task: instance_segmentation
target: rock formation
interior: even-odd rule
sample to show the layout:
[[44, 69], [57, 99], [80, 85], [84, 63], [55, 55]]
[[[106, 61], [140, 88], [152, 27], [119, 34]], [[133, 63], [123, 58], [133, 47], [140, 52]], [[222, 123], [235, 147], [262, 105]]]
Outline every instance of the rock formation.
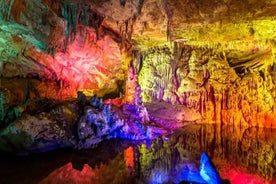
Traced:
[[[113, 98], [118, 96], [129, 100], [137, 89], [135, 82], [131, 84], [129, 67], [133, 67], [138, 79], [137, 84], [141, 86], [143, 102], [151, 102], [159, 100], [174, 104], [180, 104], [197, 110], [206, 122], [220, 122], [256, 126], [276, 127], [273, 117], [275, 113], [274, 106], [275, 68], [275, 22], [273, 13], [276, 8], [276, 3], [272, 1], [226, 1], [218, 2], [198, 0], [194, 1], [158, 1], [154, 0], [134, 1], [85, 1], [79, 2], [63, 0], [55, 1], [13, 0], [15, 1], [1, 1], [0, 22], [0, 58], [1, 90], [7, 89], [15, 93], [24, 94], [24, 88], [20, 87], [22, 80], [30, 80], [30, 98], [45, 97], [60, 99], [66, 99], [76, 96], [77, 91], [82, 91], [87, 95], [107, 96]], [[5, 100], [1, 92], [1, 122], [7, 109], [7, 105], [3, 107]], [[20, 96], [15, 102], [20, 102]]]
[[[268, 181], [275, 181], [275, 143], [264, 141], [269, 136], [274, 139], [273, 135], [268, 133], [266, 128], [276, 128], [276, 91], [276, 0], [225, 0], [221, 1], [205, 0], [23, 0], [0, 0], [0, 152], [23, 155], [63, 148], [78, 149], [90, 149], [108, 139], [146, 140], [152, 144], [130, 147], [118, 160], [119, 166], [126, 167], [122, 175], [118, 175], [118, 182], [126, 179], [126, 175], [136, 172], [134, 167], [139, 161], [139, 174], [148, 181], [179, 183], [189, 181], [204, 183], [221, 183], [222, 179], [211, 166], [209, 158], [202, 154], [200, 170], [188, 161], [188, 156], [197, 161], [200, 155], [188, 155], [206, 151], [216, 163], [227, 160], [245, 167], [250, 168]], [[97, 181], [95, 175], [101, 172], [86, 165], [81, 172], [77, 172], [69, 163], [56, 172], [65, 175], [70, 171], [81, 182]], [[164, 136], [185, 125], [186, 129], [176, 131], [171, 137]], [[222, 178], [233, 177], [228, 173], [222, 172]], [[82, 172], [91, 173], [85, 179]], [[55, 173], [41, 183], [47, 183]], [[110, 175], [106, 181], [114, 179]], [[126, 157], [126, 163], [120, 159]], [[117, 163], [116, 159], [110, 169]], [[200, 180], [192, 180], [196, 176]], [[75, 180], [71, 177], [68, 182]], [[103, 171], [110, 172], [108, 168]]]
[[19, 116], [11, 123], [4, 127], [0, 131], [0, 152], [12, 153], [19, 155], [23, 155], [31, 153], [37, 153], [62, 148], [89, 149], [93, 148], [103, 141], [113, 138], [138, 141], [152, 139], [160, 135], [167, 134], [171, 132], [153, 123], [149, 124], [149, 116], [147, 110], [144, 106], [127, 103], [119, 107], [109, 104], [104, 104], [102, 99], [95, 96], [88, 99], [83, 93], [79, 93], [77, 99], [60, 102], [49, 99], [41, 99], [30, 101], [20, 107], [21, 111]]
[[[0, 12], [0, 117], [1, 127], [10, 127], [4, 131], [14, 132], [17, 125], [29, 130], [22, 119], [26, 118], [36, 126], [36, 122], [42, 117], [41, 113], [53, 113], [57, 107], [50, 107], [32, 114], [21, 116], [30, 103], [39, 99], [49, 98], [57, 100], [68, 100], [77, 97], [78, 91], [82, 91], [87, 96], [99, 96], [111, 103], [119, 105], [125, 105], [121, 113], [115, 113], [115, 119], [120, 119], [119, 115], [127, 117], [129, 122], [142, 122], [146, 124], [158, 117], [148, 116], [143, 105], [158, 102], [182, 106], [184, 117], [179, 120], [206, 123], [219, 123], [243, 126], [276, 127], [274, 98], [276, 98], [275, 87], [276, 58], [275, 53], [276, 23], [275, 18], [276, 4], [275, 0], [246, 0], [241, 2], [237, 0], [214, 1], [208, 0], [173, 0], [140, 0], [136, 1], [128, 0], [86, 0], [82, 1], [66, 0], [0, 0], [1, 7]], [[111, 135], [114, 129], [110, 122], [117, 122], [115, 127], [122, 125], [119, 121], [108, 119], [111, 111], [99, 108], [87, 107], [81, 104], [82, 114], [70, 112], [68, 125], [63, 126], [59, 119], [54, 119], [48, 114], [43, 115], [46, 126], [54, 129], [49, 134], [55, 135], [65, 131], [66, 141], [74, 133], [70, 124], [75, 116], [79, 117], [78, 136], [88, 140], [94, 136], [99, 137]], [[151, 135], [150, 128], [143, 132], [144, 124], [131, 130], [130, 138], [140, 130], [144, 134]], [[27, 136], [27, 142], [38, 134], [33, 132]], [[90, 119], [90, 113], [97, 115], [96, 119]], [[188, 117], [191, 111], [197, 117]], [[131, 116], [139, 111], [139, 116]], [[56, 133], [54, 126], [60, 127]], [[95, 131], [89, 133], [86, 129]], [[53, 145], [50, 138], [49, 145]]]

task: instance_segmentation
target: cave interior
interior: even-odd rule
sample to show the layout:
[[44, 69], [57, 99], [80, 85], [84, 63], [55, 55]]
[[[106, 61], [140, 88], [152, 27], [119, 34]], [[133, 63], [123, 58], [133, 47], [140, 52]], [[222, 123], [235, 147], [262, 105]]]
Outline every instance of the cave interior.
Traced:
[[[0, 161], [0, 183], [171, 183], [270, 183], [276, 183], [276, 84], [276, 0], [270, 0], [139, 0], [0, 0], [0, 152], [3, 157]], [[24, 170], [25, 165], [34, 168], [31, 174]], [[24, 174], [19, 174], [17, 179], [12, 176], [19, 171]], [[50, 162], [45, 168], [40, 165]], [[34, 165], [29, 165], [33, 158]]]

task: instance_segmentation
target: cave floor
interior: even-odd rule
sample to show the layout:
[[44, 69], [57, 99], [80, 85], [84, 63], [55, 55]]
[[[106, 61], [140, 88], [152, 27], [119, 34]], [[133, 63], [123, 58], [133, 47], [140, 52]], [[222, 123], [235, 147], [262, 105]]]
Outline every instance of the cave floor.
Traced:
[[171, 131], [189, 124], [192, 124], [196, 122], [200, 122], [202, 118], [199, 112], [194, 109], [181, 105], [173, 105], [169, 103], [163, 102], [153, 102], [155, 103], [145, 104], [145, 105], [148, 111], [149, 116], [151, 121], [167, 130], [171, 130]]

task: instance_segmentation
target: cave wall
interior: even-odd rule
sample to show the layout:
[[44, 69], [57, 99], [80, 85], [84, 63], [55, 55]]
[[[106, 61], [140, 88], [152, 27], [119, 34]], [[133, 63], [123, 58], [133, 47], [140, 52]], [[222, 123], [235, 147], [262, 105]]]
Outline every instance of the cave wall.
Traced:
[[[117, 1], [95, 3], [89, 2], [77, 3], [70, 1], [36, 1], [30, 0], [26, 1], [18, 0], [14, 1], [1, 1], [0, 22], [0, 35], [1, 39], [0, 44], [0, 73], [2, 82], [1, 87], [14, 91], [14, 86], [8, 84], [7, 79], [13, 79], [22, 78], [29, 79], [31, 87], [35, 92], [38, 97], [48, 97], [61, 99], [65, 99], [76, 96], [76, 91], [83, 91], [85, 94], [102, 96], [112, 93], [116, 96], [123, 92], [124, 82], [127, 76], [128, 64], [126, 57], [127, 53], [123, 51], [124, 45], [121, 32], [119, 32], [122, 26], [118, 24], [114, 30], [108, 27], [114, 26], [109, 23], [109, 19], [112, 19], [113, 23], [119, 21], [123, 22], [133, 16], [137, 11], [139, 3], [125, 3], [126, 9]], [[40, 87], [32, 84], [38, 81], [41, 83]]]
[[216, 1], [206, 0], [177, 0], [173, 1], [165, 0], [103, 0], [99, 1], [87, 0], [80, 2], [72, 0], [12, 0], [8, 1], [0, 0], [0, 77], [1, 106], [17, 105], [29, 98], [48, 97], [58, 99], [67, 99], [76, 96], [77, 91], [82, 91], [87, 95], [95, 95], [111, 98], [121, 97], [123, 101], [148, 103], [158, 101], [164, 101], [174, 104], [180, 104], [196, 110], [202, 115], [204, 122], [221, 122], [245, 125], [253, 125], [275, 127], [276, 123], [273, 119], [275, 112], [274, 108], [275, 90], [275, 57], [276, 21], [274, 13], [276, 9], [276, 1], [254, 0], [239, 1], [235, 0]]
[[[162, 10], [158, 13], [150, 8], [142, 8], [141, 15], [148, 15], [147, 22], [141, 30], [142, 34], [133, 34], [133, 40], [137, 42], [142, 55], [138, 70], [138, 80], [142, 90], [142, 98], [145, 103], [164, 101], [174, 104], [181, 104], [196, 110], [201, 113], [204, 122], [210, 123], [215, 122], [221, 122], [241, 125], [275, 127], [274, 115], [275, 83], [275, 16], [271, 12], [275, 7], [275, 1], [224, 1], [218, 2], [197, 0], [199, 1], [145, 1], [144, 3], [152, 3]], [[164, 27], [161, 20], [166, 23]], [[154, 28], [159, 24], [158, 29]]]
[[[143, 52], [143, 60], [139, 72], [139, 81], [142, 91], [142, 98], [145, 103], [149, 103], [162, 100], [174, 104], [181, 104], [199, 111], [204, 118], [206, 122], [220, 122], [258, 126], [274, 126], [273, 116], [275, 112], [274, 106], [275, 92], [274, 70], [275, 64], [275, 57], [272, 44], [268, 44], [263, 46], [255, 43], [238, 43], [230, 48], [226, 48], [220, 45], [204, 46], [195, 46], [187, 44], [184, 42], [175, 42], [171, 45], [151, 48]], [[242, 44], [247, 44], [243, 48]]]

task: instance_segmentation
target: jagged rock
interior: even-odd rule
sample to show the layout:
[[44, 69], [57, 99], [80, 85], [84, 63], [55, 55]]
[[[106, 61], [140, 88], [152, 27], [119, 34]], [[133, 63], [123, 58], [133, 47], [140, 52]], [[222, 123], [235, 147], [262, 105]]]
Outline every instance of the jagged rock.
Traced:
[[95, 96], [88, 99], [83, 93], [79, 92], [78, 99], [62, 102], [49, 99], [41, 99], [30, 101], [22, 105], [22, 116], [6, 127], [0, 130], [0, 150], [2, 151], [20, 154], [46, 151], [65, 147], [70, 148], [86, 149], [95, 147], [101, 141], [113, 138], [120, 138], [134, 140], [151, 139], [158, 135], [168, 132], [160, 127], [154, 127], [149, 125], [149, 117], [146, 109], [143, 105], [125, 104], [121, 108], [108, 104], [104, 104], [102, 100]]
[[[39, 95], [47, 97], [67, 99], [74, 96], [78, 90], [86, 91], [86, 93], [91, 93], [103, 96], [118, 89], [116, 81], [124, 79], [124, 62], [120, 49], [119, 41], [106, 34], [99, 36], [99, 29], [104, 15], [96, 11], [100, 9], [99, 5], [91, 7], [89, 3], [79, 4], [64, 2], [49, 2], [29, 0], [25, 2], [19, 1], [10, 2], [0, 1], [4, 8], [0, 12], [0, 20], [1, 24], [0, 29], [1, 44], [0, 55], [1, 60], [0, 67], [0, 72], [1, 76], [10, 78], [19, 77], [39, 78], [48, 82], [42, 91], [40, 85], [35, 86], [36, 90], [41, 92]], [[112, 8], [112, 3], [103, 3], [103, 11], [111, 5]], [[58, 90], [58, 94], [45, 94], [45, 92], [52, 93]], [[133, 5], [127, 2], [126, 6]], [[128, 11], [124, 14], [133, 14]], [[122, 7], [123, 11], [127, 9]], [[113, 80], [106, 80], [107, 78]]]
[[120, 119], [116, 112], [111, 109], [111, 106], [107, 105], [106, 105], [102, 107], [104, 108], [98, 108], [94, 106], [90, 107], [86, 107], [85, 114], [80, 119], [78, 123], [78, 131], [77, 129], [79, 141], [78, 146], [79, 149], [86, 148], [90, 148], [96, 145], [100, 142], [105, 139], [111, 138], [113, 133], [120, 130], [124, 125], [124, 120]]
[[[272, 78], [273, 74], [272, 69], [266, 70], [271, 67], [271, 58], [273, 55], [269, 50], [259, 45], [257, 50], [253, 53], [249, 53], [243, 50], [233, 52], [232, 50], [218, 51], [214, 51], [213, 48], [192, 46], [187, 45], [183, 42], [179, 41], [173, 45], [164, 47], [154, 47], [143, 52], [143, 64], [138, 74], [139, 82], [142, 90], [141, 94], [143, 102], [154, 103], [161, 100], [173, 104], [180, 104], [197, 111], [201, 114], [203, 122], [222, 122], [232, 124], [240, 124], [244, 126], [260, 126], [273, 127], [275, 123], [272, 117], [275, 113], [273, 96], [276, 96], [273, 92], [274, 87]], [[234, 59], [240, 57], [240, 61], [236, 61], [236, 65], [233, 65]], [[237, 65], [245, 69], [237, 71]], [[237, 63], [242, 63], [241, 66]]]
[[49, 114], [41, 113], [37, 115], [25, 115], [8, 126], [0, 131], [0, 140], [1, 150], [7, 152], [18, 154], [26, 154], [32, 152], [41, 152], [48, 151], [53, 149], [70, 147], [72, 148], [76, 143], [73, 134], [67, 124], [60, 122]]

